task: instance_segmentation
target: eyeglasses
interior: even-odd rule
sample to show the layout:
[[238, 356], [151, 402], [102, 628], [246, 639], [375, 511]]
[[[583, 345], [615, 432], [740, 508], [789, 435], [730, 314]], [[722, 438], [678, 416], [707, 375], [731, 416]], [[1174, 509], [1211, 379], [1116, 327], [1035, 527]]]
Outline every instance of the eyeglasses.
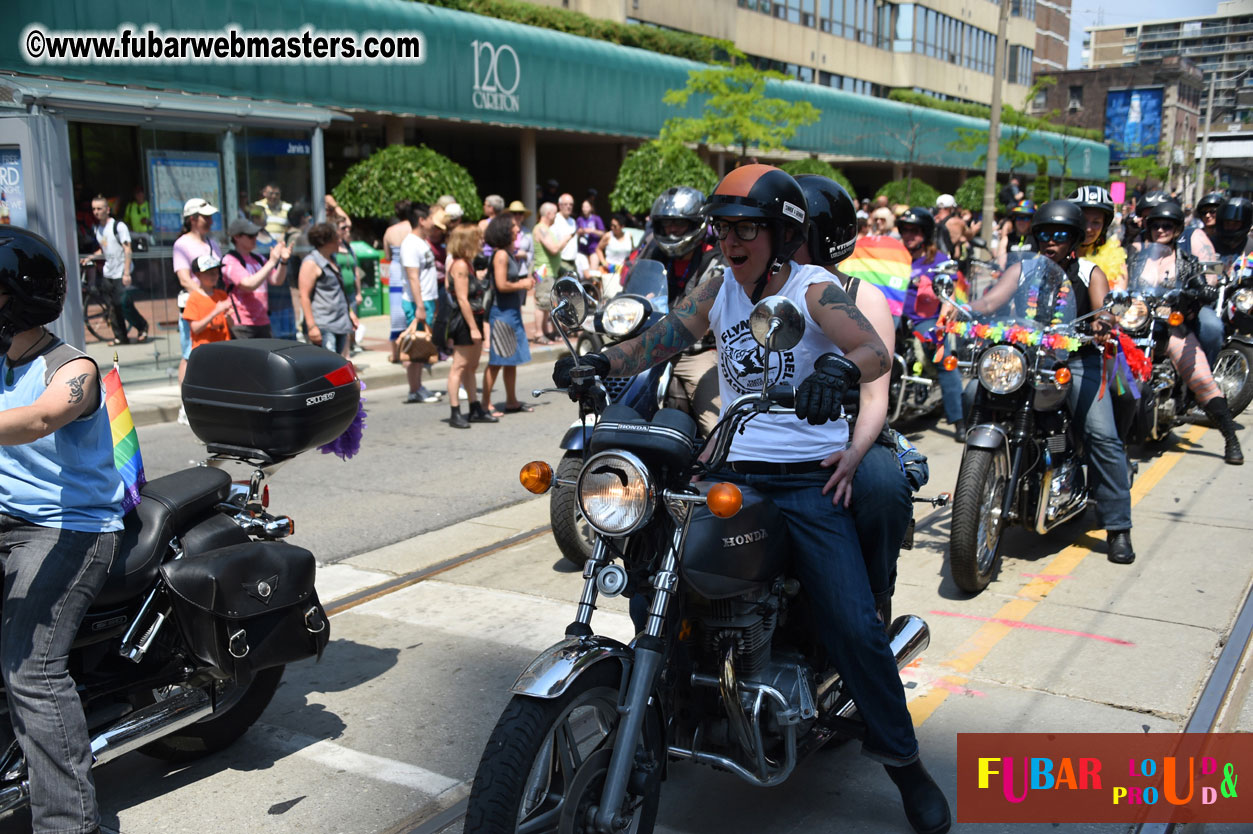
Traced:
[[764, 228], [764, 224], [748, 220], [732, 223], [725, 221], [713, 221], [712, 227], [716, 237], [720, 242], [726, 240], [729, 234], [734, 231], [736, 238], [743, 242], [750, 242], [756, 238], [760, 230]]
[[1200, 216], [1215, 215], [1217, 214], [1217, 208], [1213, 207], [1206, 208], [1202, 208], [1198, 212]]
[[1075, 236], [1075, 231], [1068, 229], [1055, 229], [1051, 230], [1043, 230], [1035, 232], [1035, 236], [1041, 244], [1053, 242], [1056, 243], [1064, 243], [1073, 240]]
[[1149, 223], [1148, 228], [1150, 232], [1155, 234], [1159, 232], [1166, 231], [1172, 233], [1175, 231], [1175, 224], [1168, 221], [1156, 221]]

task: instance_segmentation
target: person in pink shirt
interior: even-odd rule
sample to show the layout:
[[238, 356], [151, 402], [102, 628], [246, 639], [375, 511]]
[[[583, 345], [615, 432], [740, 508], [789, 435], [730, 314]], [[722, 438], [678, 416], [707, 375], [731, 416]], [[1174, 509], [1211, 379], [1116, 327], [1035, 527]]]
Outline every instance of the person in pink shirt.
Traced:
[[220, 211], [203, 198], [193, 198], [186, 201], [183, 212], [184, 232], [174, 243], [172, 258], [173, 266], [181, 288], [178, 298], [180, 339], [182, 354], [178, 375], [180, 384], [184, 377], [191, 348], [191, 332], [180, 315], [191, 293], [204, 293], [200, 282], [192, 273], [192, 265], [201, 254], [212, 254], [220, 260], [222, 254], [218, 242], [212, 238], [212, 217]]
[[276, 286], [283, 285], [289, 254], [284, 243], [279, 239], [270, 250], [268, 258], [264, 259], [254, 252], [261, 227], [247, 219], [239, 218], [231, 222], [228, 233], [234, 248], [222, 258], [222, 284], [234, 303], [230, 318], [232, 337], [237, 339], [272, 338], [268, 308], [268, 294], [267, 283]]

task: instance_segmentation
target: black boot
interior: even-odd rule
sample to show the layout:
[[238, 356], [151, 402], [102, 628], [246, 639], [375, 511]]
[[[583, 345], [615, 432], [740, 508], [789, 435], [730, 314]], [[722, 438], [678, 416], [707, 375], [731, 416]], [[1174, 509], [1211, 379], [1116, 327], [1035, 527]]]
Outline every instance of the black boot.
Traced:
[[1135, 559], [1136, 555], [1132, 546], [1129, 530], [1109, 530], [1107, 536], [1108, 546], [1107, 557], [1110, 562], [1118, 564], [1131, 564]]
[[462, 413], [459, 406], [452, 406], [450, 416], [449, 425], [454, 428], [462, 429], [466, 429], [470, 428], [470, 423]]
[[955, 442], [965, 443], [968, 429], [965, 420], [959, 420], [952, 424], [953, 428]]
[[948, 831], [951, 825], [951, 816], [947, 800], [942, 791], [925, 769], [919, 760], [904, 766], [885, 766], [886, 771], [900, 792], [905, 813], [910, 824], [918, 834], [941, 834]]
[[485, 411], [482, 406], [478, 401], [470, 402], [469, 409], [469, 422], [495, 423], [499, 422], [499, 418]]
[[1244, 461], [1235, 426], [1227, 401], [1225, 397], [1218, 397], [1208, 402], [1203, 406], [1204, 410], [1217, 425], [1223, 435], [1225, 442], [1224, 462], [1235, 465], [1242, 465]]

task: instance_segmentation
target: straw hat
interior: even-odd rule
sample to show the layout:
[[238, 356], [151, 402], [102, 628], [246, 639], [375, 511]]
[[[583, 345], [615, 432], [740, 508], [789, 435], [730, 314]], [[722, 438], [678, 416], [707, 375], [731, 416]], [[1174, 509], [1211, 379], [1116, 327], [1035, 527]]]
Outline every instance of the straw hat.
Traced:
[[524, 217], [530, 216], [531, 212], [521, 201], [515, 199], [506, 207], [506, 212], [520, 214]]

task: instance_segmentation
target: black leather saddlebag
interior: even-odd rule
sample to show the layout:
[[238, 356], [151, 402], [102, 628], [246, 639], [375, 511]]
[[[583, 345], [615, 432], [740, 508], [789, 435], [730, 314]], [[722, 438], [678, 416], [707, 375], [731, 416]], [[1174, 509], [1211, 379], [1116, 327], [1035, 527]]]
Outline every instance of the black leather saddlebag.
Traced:
[[200, 660], [239, 680], [248, 680], [256, 671], [313, 657], [320, 657], [329, 639], [329, 622], [314, 589], [316, 562], [311, 552], [285, 543], [251, 541], [164, 563], [161, 568], [177, 620], [190, 649]]

